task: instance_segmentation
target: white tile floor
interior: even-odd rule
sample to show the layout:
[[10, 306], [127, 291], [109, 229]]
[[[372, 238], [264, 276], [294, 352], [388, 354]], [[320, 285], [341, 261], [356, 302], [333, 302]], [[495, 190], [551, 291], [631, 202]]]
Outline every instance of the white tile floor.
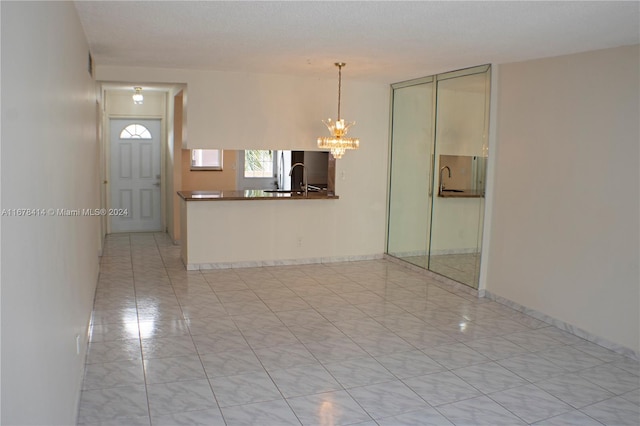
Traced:
[[454, 291], [400, 265], [385, 261], [186, 272], [179, 258], [179, 249], [163, 234], [110, 235], [106, 243], [94, 307], [92, 329], [79, 414], [79, 424], [124, 425], [451, 425], [640, 425], [640, 364], [496, 303]]
[[466, 254], [449, 254], [425, 256], [415, 256], [397, 257], [412, 264], [439, 274], [451, 279], [467, 285], [477, 290], [480, 271], [480, 253], [468, 253]]

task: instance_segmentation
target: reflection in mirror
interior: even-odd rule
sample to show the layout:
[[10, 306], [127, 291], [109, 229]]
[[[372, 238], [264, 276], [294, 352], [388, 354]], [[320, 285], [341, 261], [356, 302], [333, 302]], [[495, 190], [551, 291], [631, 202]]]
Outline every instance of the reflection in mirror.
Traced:
[[238, 152], [237, 178], [236, 189], [242, 190], [255, 189], [277, 189], [278, 163], [278, 159], [281, 151], [273, 150], [242, 150]]
[[[311, 191], [326, 190], [328, 183], [328, 167], [329, 153], [322, 151], [291, 151], [291, 156], [293, 164], [300, 163], [304, 164], [307, 175], [307, 183]], [[287, 169], [285, 175], [282, 180], [288, 180], [285, 185], [290, 185], [290, 189], [299, 190], [302, 188], [304, 175], [303, 170], [300, 166], [292, 170]], [[290, 179], [284, 179], [289, 176], [289, 172], [291, 172]]]
[[188, 191], [209, 191], [235, 189], [236, 183], [236, 167], [237, 161], [236, 157], [237, 153], [235, 150], [212, 150], [221, 152], [222, 158], [218, 157], [220, 167], [209, 167], [195, 168], [192, 166], [194, 162], [193, 157], [196, 150], [182, 149], [180, 155], [177, 159], [180, 163], [180, 189]]
[[[484, 195], [488, 125], [489, 74], [486, 69], [484, 72], [461, 75], [451, 78], [444, 78], [438, 82], [436, 107], [437, 113], [435, 143], [435, 156], [438, 160], [435, 170], [442, 176], [442, 181], [436, 183], [433, 189], [437, 192], [441, 187], [462, 192], [444, 192], [433, 198], [432, 217], [432, 229], [429, 250], [429, 270], [466, 284], [474, 288], [478, 288], [484, 207]], [[448, 167], [451, 175], [439, 172], [444, 167]], [[436, 176], [434, 180], [439, 180], [441, 176]]]
[[490, 66], [482, 66], [460, 71], [438, 75], [392, 85], [392, 107], [387, 248], [387, 254], [476, 288], [478, 284], [484, 208], [485, 179], [488, 150], [487, 142], [488, 126]]
[[431, 216], [430, 174], [433, 144], [432, 127], [432, 119], [433, 111], [432, 98], [433, 82], [424, 83], [397, 88], [393, 91], [392, 118], [392, 130], [388, 225], [387, 253], [426, 269]]
[[442, 191], [447, 191], [464, 194], [466, 196], [470, 194], [477, 196], [484, 196], [485, 187], [486, 165], [486, 157], [454, 155], [439, 155], [439, 187]]
[[[311, 192], [328, 191], [331, 186], [330, 169], [335, 173], [335, 168], [330, 168], [330, 161], [331, 157], [328, 152], [320, 151], [263, 150], [241, 150], [238, 156], [236, 189], [242, 190], [251, 189], [276, 190], [289, 191], [302, 189], [304, 174], [306, 172], [307, 184]], [[291, 168], [298, 163], [302, 163], [305, 167], [299, 167]]]
[[223, 170], [223, 149], [191, 149], [191, 164], [190, 166], [191, 170]]
[[192, 163], [195, 150], [182, 149], [181, 154], [181, 190], [188, 191], [215, 191], [252, 189], [261, 190], [299, 190], [302, 179], [302, 167], [297, 167], [289, 177], [291, 166], [297, 162], [303, 163], [307, 171], [310, 191], [326, 191], [328, 195], [335, 195], [335, 159], [325, 151], [258, 150], [213, 150], [223, 155], [218, 157], [221, 166], [224, 161], [225, 167], [192, 168]]

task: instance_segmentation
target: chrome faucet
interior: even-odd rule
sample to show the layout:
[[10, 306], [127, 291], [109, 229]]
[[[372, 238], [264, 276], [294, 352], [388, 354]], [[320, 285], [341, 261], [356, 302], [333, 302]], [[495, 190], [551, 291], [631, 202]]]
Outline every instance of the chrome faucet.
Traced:
[[308, 195], [308, 188], [307, 175], [306, 166], [302, 163], [296, 163], [291, 166], [289, 173], [290, 178], [291, 177], [293, 171], [296, 166], [302, 166], [303, 170], [303, 176], [302, 189], [304, 189], [304, 193], [306, 198]]
[[450, 166], [444, 166], [440, 168], [439, 174], [440, 188], [439, 187], [440, 193], [442, 193], [444, 189], [444, 185], [443, 180], [442, 173], [446, 168], [448, 171], [448, 177], [451, 178], [451, 171], [449, 167]]

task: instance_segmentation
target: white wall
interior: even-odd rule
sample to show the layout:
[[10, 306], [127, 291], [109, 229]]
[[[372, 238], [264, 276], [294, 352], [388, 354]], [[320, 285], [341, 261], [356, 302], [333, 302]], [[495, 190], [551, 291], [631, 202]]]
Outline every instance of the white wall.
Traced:
[[127, 117], [154, 118], [159, 118], [164, 119], [166, 112], [167, 92], [161, 91], [155, 91], [143, 92], [144, 100], [143, 104], [134, 104], [132, 98], [133, 90], [130, 91], [112, 90], [107, 89], [105, 96], [105, 108], [108, 115], [112, 117], [126, 118]]
[[497, 141], [490, 252], [486, 289], [492, 293], [565, 322], [614, 344], [640, 352], [639, 217], [639, 70], [639, 45], [502, 65], [499, 70]]
[[[115, 67], [98, 67], [96, 77], [104, 81], [144, 81], [150, 83], [183, 83], [187, 84], [188, 102], [185, 114], [188, 118], [187, 143], [190, 148], [217, 148], [234, 149], [257, 148], [315, 150], [317, 137], [327, 135], [328, 131], [321, 121], [329, 117], [335, 119], [337, 111], [337, 76], [334, 70], [328, 70], [327, 80], [297, 76], [162, 69]], [[333, 243], [356, 255], [382, 254], [384, 250], [386, 197], [386, 181], [389, 115], [389, 88], [384, 84], [354, 81], [343, 76], [342, 107], [343, 118], [357, 121], [350, 134], [361, 139], [360, 150], [347, 152], [336, 165], [336, 192], [341, 199], [334, 203], [321, 203], [317, 205], [319, 217], [327, 217], [326, 221], [308, 223], [309, 227], [322, 229], [340, 221], [340, 227], [324, 234], [316, 244], [324, 249]], [[251, 203], [237, 203], [238, 216], [251, 207]], [[265, 226], [272, 226], [268, 218], [263, 218]], [[306, 222], [306, 217], [299, 217], [300, 222]]]
[[[239, 148], [316, 149], [316, 137], [328, 135], [328, 131], [322, 121], [330, 117], [335, 120], [337, 112], [337, 75], [332, 69], [328, 70], [326, 79], [290, 75], [132, 67], [97, 66], [96, 73], [97, 80], [108, 82], [119, 81], [144, 81], [150, 84], [185, 83], [188, 96], [185, 112], [188, 129], [183, 139], [184, 148]], [[347, 76], [343, 76], [342, 93], [342, 117], [349, 121], [358, 121], [349, 134], [361, 138], [362, 148], [383, 140], [386, 149], [389, 134], [377, 135], [381, 122], [388, 127], [388, 117], [379, 121], [380, 107], [371, 102], [381, 98], [388, 102], [388, 85], [383, 84], [349, 80]], [[374, 140], [362, 140], [372, 132]]]
[[[96, 121], [97, 111], [95, 86], [87, 71], [87, 44], [72, 2], [2, 2], [1, 35], [2, 85], [2, 208], [99, 208], [98, 149], [96, 138]], [[97, 275], [100, 225], [97, 217], [4, 217], [2, 221], [2, 297], [1, 301], [2, 323], [1, 387], [2, 391], [2, 424], [75, 424], [81, 385], [88, 327]], [[81, 335], [80, 354], [76, 354], [76, 335]]]

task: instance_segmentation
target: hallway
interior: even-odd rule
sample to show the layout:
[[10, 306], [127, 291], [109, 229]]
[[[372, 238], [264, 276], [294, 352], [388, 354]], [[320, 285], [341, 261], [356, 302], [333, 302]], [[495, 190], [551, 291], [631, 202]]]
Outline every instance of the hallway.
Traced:
[[80, 425], [285, 425], [290, 424], [427, 425], [516, 424], [637, 425], [640, 419], [640, 370], [639, 363], [497, 303], [455, 291], [423, 275], [386, 260], [360, 262], [198, 271], [185, 271], [177, 247], [165, 234], [152, 234], [112, 234], [106, 240], [97, 289], [78, 420]]

